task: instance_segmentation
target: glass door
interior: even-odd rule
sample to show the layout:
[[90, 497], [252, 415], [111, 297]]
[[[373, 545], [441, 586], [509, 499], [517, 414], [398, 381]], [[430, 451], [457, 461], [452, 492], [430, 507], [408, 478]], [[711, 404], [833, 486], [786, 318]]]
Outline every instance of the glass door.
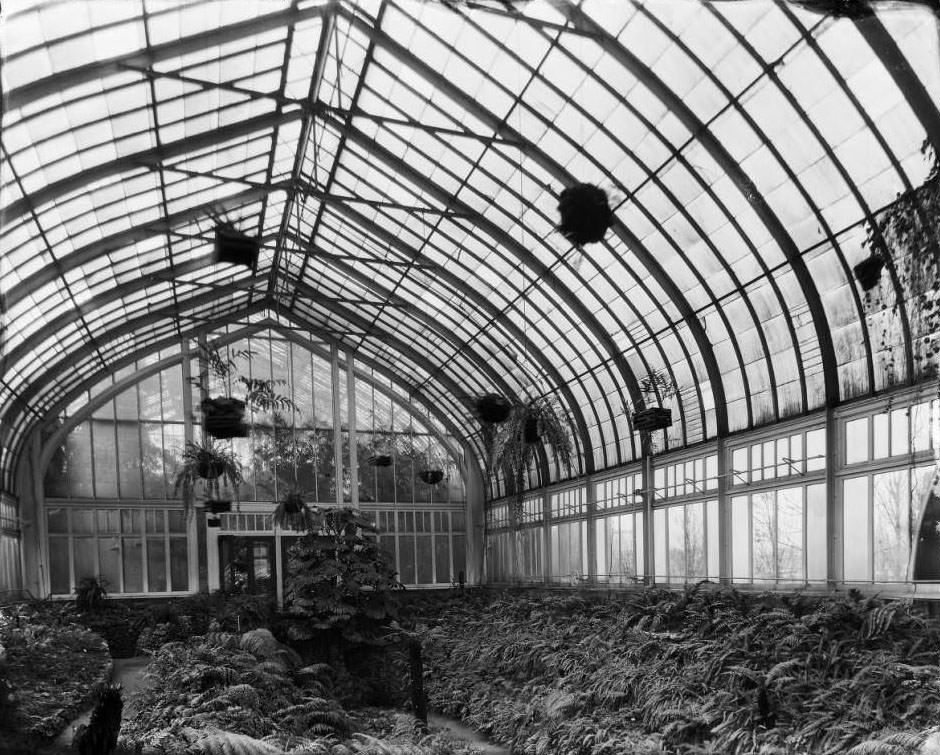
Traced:
[[224, 591], [231, 594], [276, 594], [275, 542], [273, 537], [249, 537], [221, 536], [219, 539], [221, 576], [220, 583]]

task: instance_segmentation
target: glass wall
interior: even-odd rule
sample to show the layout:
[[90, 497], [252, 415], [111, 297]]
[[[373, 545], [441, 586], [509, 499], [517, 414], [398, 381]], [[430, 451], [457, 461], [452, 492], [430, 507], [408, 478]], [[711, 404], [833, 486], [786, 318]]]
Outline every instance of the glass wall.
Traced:
[[[239, 338], [224, 331], [216, 335], [233, 339], [207, 352], [195, 342], [188, 344], [189, 359], [159, 369], [133, 383], [90, 413], [84, 407], [121, 381], [181, 351], [161, 353], [105, 380], [71, 404], [59, 419], [59, 427], [74, 425], [52, 456], [44, 477], [49, 553], [48, 576], [53, 594], [69, 594], [82, 577], [99, 575], [108, 580], [110, 592], [118, 594], [190, 591], [183, 505], [175, 483], [187, 436], [200, 443], [203, 434], [199, 416], [202, 396], [246, 398], [261, 386], [275, 400], [267, 403], [247, 401], [248, 437], [217, 441], [240, 461], [244, 479], [238, 492], [241, 503], [275, 505], [287, 492], [300, 492], [309, 504], [354, 504], [375, 515], [405, 585], [452, 584], [466, 568], [465, 488], [456, 444], [432, 417], [421, 416], [391, 382], [360, 366], [357, 374], [324, 344], [302, 345], [270, 330]], [[250, 512], [225, 515], [220, 532], [249, 530], [274, 534], [270, 519], [256, 521]], [[164, 513], [159, 523], [151, 514], [158, 510]]]

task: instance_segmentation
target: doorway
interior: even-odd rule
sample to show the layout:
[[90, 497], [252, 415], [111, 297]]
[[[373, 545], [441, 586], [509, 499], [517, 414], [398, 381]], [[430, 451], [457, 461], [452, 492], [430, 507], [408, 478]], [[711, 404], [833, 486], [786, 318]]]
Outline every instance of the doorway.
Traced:
[[249, 594], [276, 595], [277, 577], [274, 537], [260, 537], [219, 536], [220, 558], [220, 584], [223, 591], [230, 594]]

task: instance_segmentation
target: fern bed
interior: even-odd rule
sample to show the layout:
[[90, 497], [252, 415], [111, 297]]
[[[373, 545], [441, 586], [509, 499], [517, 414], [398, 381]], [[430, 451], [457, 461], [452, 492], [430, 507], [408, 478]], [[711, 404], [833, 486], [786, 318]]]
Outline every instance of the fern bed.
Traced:
[[749, 594], [704, 585], [679, 592], [652, 589], [613, 599], [517, 593], [496, 598], [478, 597], [455, 603], [442, 612], [426, 611], [423, 636], [429, 704], [511, 747], [514, 755], [606, 755], [682, 753], [903, 755], [940, 752], [935, 727], [940, 720], [940, 626], [916, 614], [910, 604], [873, 599]]
[[240, 635], [215, 631], [183, 641], [166, 643], [154, 652], [145, 674], [145, 684], [130, 701], [131, 716], [122, 726], [118, 752], [157, 755], [470, 755], [474, 750], [439, 733], [423, 732], [410, 715], [374, 709], [348, 712], [332, 696], [333, 671], [326, 663], [302, 667], [300, 657], [290, 648], [276, 641], [268, 630], [258, 629]]

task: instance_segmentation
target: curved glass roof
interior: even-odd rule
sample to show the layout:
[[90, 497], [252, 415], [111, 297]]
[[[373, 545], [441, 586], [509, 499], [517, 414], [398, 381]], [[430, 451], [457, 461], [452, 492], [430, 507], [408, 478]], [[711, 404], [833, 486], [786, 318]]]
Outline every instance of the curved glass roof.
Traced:
[[[470, 4], [397, 0], [264, 0], [257, 2], [24, 2], [4, 2], [0, 38], [4, 94], [0, 178], [3, 320], [0, 432], [8, 463], [33, 423], [115, 369], [217, 324], [267, 321], [311, 330], [392, 375], [416, 400], [432, 406], [480, 449], [471, 397], [494, 390], [515, 398], [555, 393], [569, 414], [578, 455], [576, 474], [621, 464], [641, 455], [628, 413], [643, 402], [641, 381], [658, 372], [676, 389], [666, 447], [688, 445], [917, 379], [922, 335], [911, 331], [893, 264], [885, 279], [902, 301], [890, 324], [873, 315], [851, 269], [863, 256], [867, 223], [898, 194], [923, 182], [929, 167], [921, 145], [940, 147], [938, 19], [921, 3], [875, 3], [871, 12], [845, 19], [822, 14], [807, 1], [535, 0], [513, 4], [490, 0]], [[558, 192], [577, 182], [596, 183], [612, 196], [617, 220], [603, 243], [576, 249], [556, 231]], [[212, 262], [213, 230], [219, 219], [262, 241], [255, 269]], [[559, 473], [543, 459], [542, 482]]]

